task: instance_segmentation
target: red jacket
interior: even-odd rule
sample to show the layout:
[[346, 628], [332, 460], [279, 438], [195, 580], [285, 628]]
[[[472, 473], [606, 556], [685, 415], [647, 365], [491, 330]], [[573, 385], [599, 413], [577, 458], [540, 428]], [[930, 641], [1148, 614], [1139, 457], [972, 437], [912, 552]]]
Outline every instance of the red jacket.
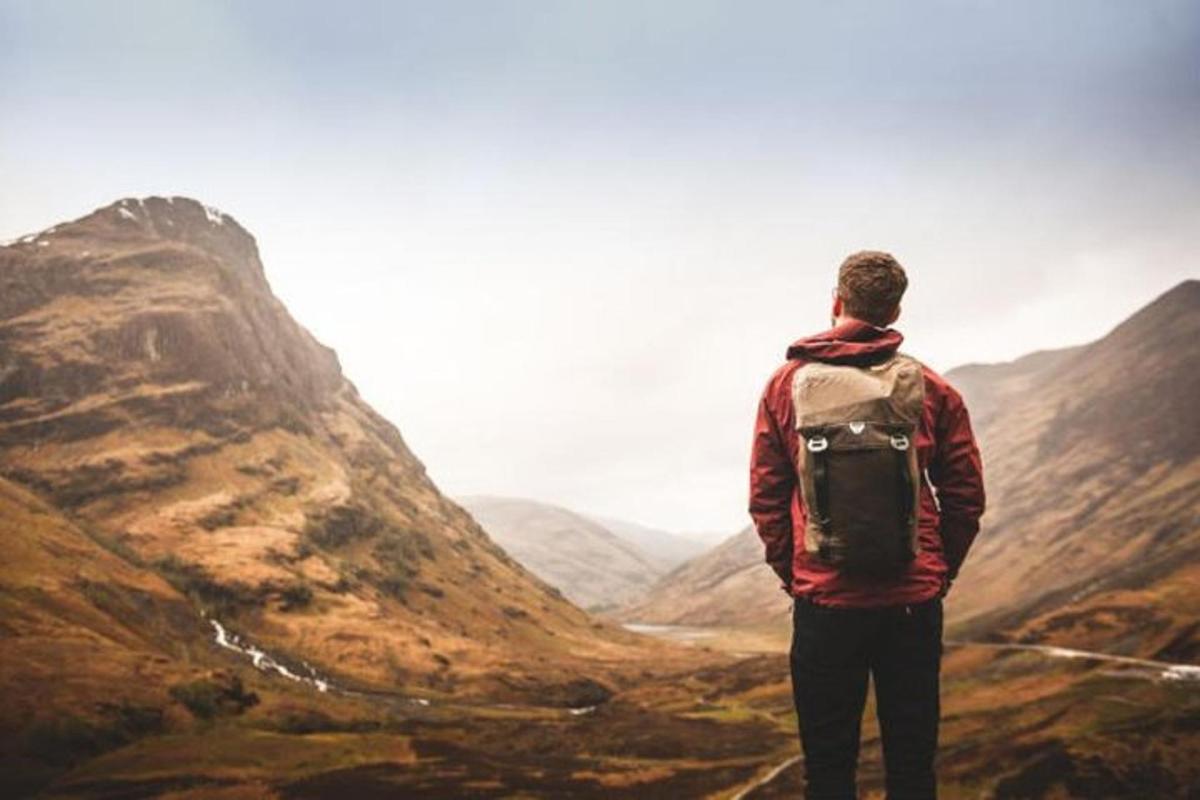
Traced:
[[917, 603], [940, 595], [956, 575], [977, 532], [985, 501], [980, 455], [961, 395], [940, 376], [924, 365], [925, 396], [923, 413], [917, 436], [918, 463], [926, 480], [922, 481], [919, 520], [920, 554], [899, 577], [882, 581], [847, 577], [809, 555], [804, 548], [805, 512], [797, 481], [798, 434], [795, 429], [791, 391], [792, 377], [798, 368], [811, 361], [850, 364], [877, 359], [880, 355], [895, 352], [904, 338], [899, 332], [851, 319], [828, 331], [794, 342], [787, 351], [788, 361], [775, 372], [765, 388], [757, 414], [751, 460], [749, 510], [766, 551], [766, 560], [783, 581], [783, 588], [795, 596], [807, 596], [819, 604], [854, 607]]

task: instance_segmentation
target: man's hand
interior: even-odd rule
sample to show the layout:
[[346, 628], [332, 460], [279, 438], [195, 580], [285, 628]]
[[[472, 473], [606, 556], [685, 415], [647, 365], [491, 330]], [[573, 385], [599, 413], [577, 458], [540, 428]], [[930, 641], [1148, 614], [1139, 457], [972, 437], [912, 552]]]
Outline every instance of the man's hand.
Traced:
[[791, 594], [792, 575], [790, 558], [786, 564], [778, 563], [770, 563], [771, 568], [781, 580], [780, 588], [787, 594]]

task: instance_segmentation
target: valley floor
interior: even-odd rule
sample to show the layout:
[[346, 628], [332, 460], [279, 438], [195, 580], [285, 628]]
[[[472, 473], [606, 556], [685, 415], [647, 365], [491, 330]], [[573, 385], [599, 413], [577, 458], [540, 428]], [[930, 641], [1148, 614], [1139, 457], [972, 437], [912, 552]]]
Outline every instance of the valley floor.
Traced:
[[[1033, 798], [1046, 797], [1183, 798], [1200, 792], [1200, 771], [1194, 763], [1200, 752], [1200, 666], [1033, 644], [947, 641], [943, 670], [943, 718], [939, 772], [942, 798]], [[732, 628], [627, 624], [627, 628], [675, 641], [736, 652], [752, 649], [777, 654], [779, 669], [784, 671], [789, 632], [782, 623], [749, 631]], [[731, 797], [738, 798], [797, 797], [803, 792], [803, 765], [798, 753], [787, 752]], [[871, 700], [865, 716], [859, 787], [865, 798], [882, 798], [882, 755]]]
[[[631, 628], [690, 645], [704, 666], [688, 666], [686, 656], [659, 667], [603, 703], [576, 709], [455, 702], [452, 698], [420, 700], [401, 694], [347, 692], [252, 669], [250, 653], [224, 650], [232, 665], [248, 669], [263, 702], [245, 713], [197, 724], [193, 731], [148, 737], [83, 763], [56, 778], [44, 792], [47, 797], [293, 798], [476, 797], [567, 797], [762, 798], [799, 796], [802, 778], [786, 662], [786, 637], [778, 630], [743, 631], [665, 626]], [[1191, 669], [1173, 673], [1161, 664], [1133, 663], [1099, 654], [1055, 653], [1046, 648], [947, 643], [944, 668], [944, 706], [940, 768], [943, 798], [1183, 797], [1200, 782], [1200, 678]], [[878, 732], [870, 706], [865, 720], [860, 782], [864, 797], [883, 797]]]

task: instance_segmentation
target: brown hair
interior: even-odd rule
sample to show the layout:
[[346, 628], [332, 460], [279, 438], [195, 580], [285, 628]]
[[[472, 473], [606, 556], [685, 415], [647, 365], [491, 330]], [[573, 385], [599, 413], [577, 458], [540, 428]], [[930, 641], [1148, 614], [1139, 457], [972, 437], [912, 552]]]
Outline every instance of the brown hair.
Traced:
[[850, 254], [839, 267], [837, 292], [843, 303], [844, 312], [848, 315], [865, 321], [877, 326], [887, 326], [906, 289], [908, 281], [905, 271], [891, 254], [879, 251], [863, 251]]

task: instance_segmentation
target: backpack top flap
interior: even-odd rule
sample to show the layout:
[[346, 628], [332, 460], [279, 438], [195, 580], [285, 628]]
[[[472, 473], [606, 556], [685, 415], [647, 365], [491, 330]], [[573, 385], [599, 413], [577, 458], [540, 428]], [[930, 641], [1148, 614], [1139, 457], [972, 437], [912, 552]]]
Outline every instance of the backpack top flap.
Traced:
[[924, 399], [924, 383], [921, 365], [914, 358], [898, 353], [891, 358], [875, 365], [861, 367], [820, 362], [809, 362], [796, 371], [793, 378], [792, 395], [797, 430], [808, 427], [864, 420], [885, 424], [917, 425], [921, 417]]

